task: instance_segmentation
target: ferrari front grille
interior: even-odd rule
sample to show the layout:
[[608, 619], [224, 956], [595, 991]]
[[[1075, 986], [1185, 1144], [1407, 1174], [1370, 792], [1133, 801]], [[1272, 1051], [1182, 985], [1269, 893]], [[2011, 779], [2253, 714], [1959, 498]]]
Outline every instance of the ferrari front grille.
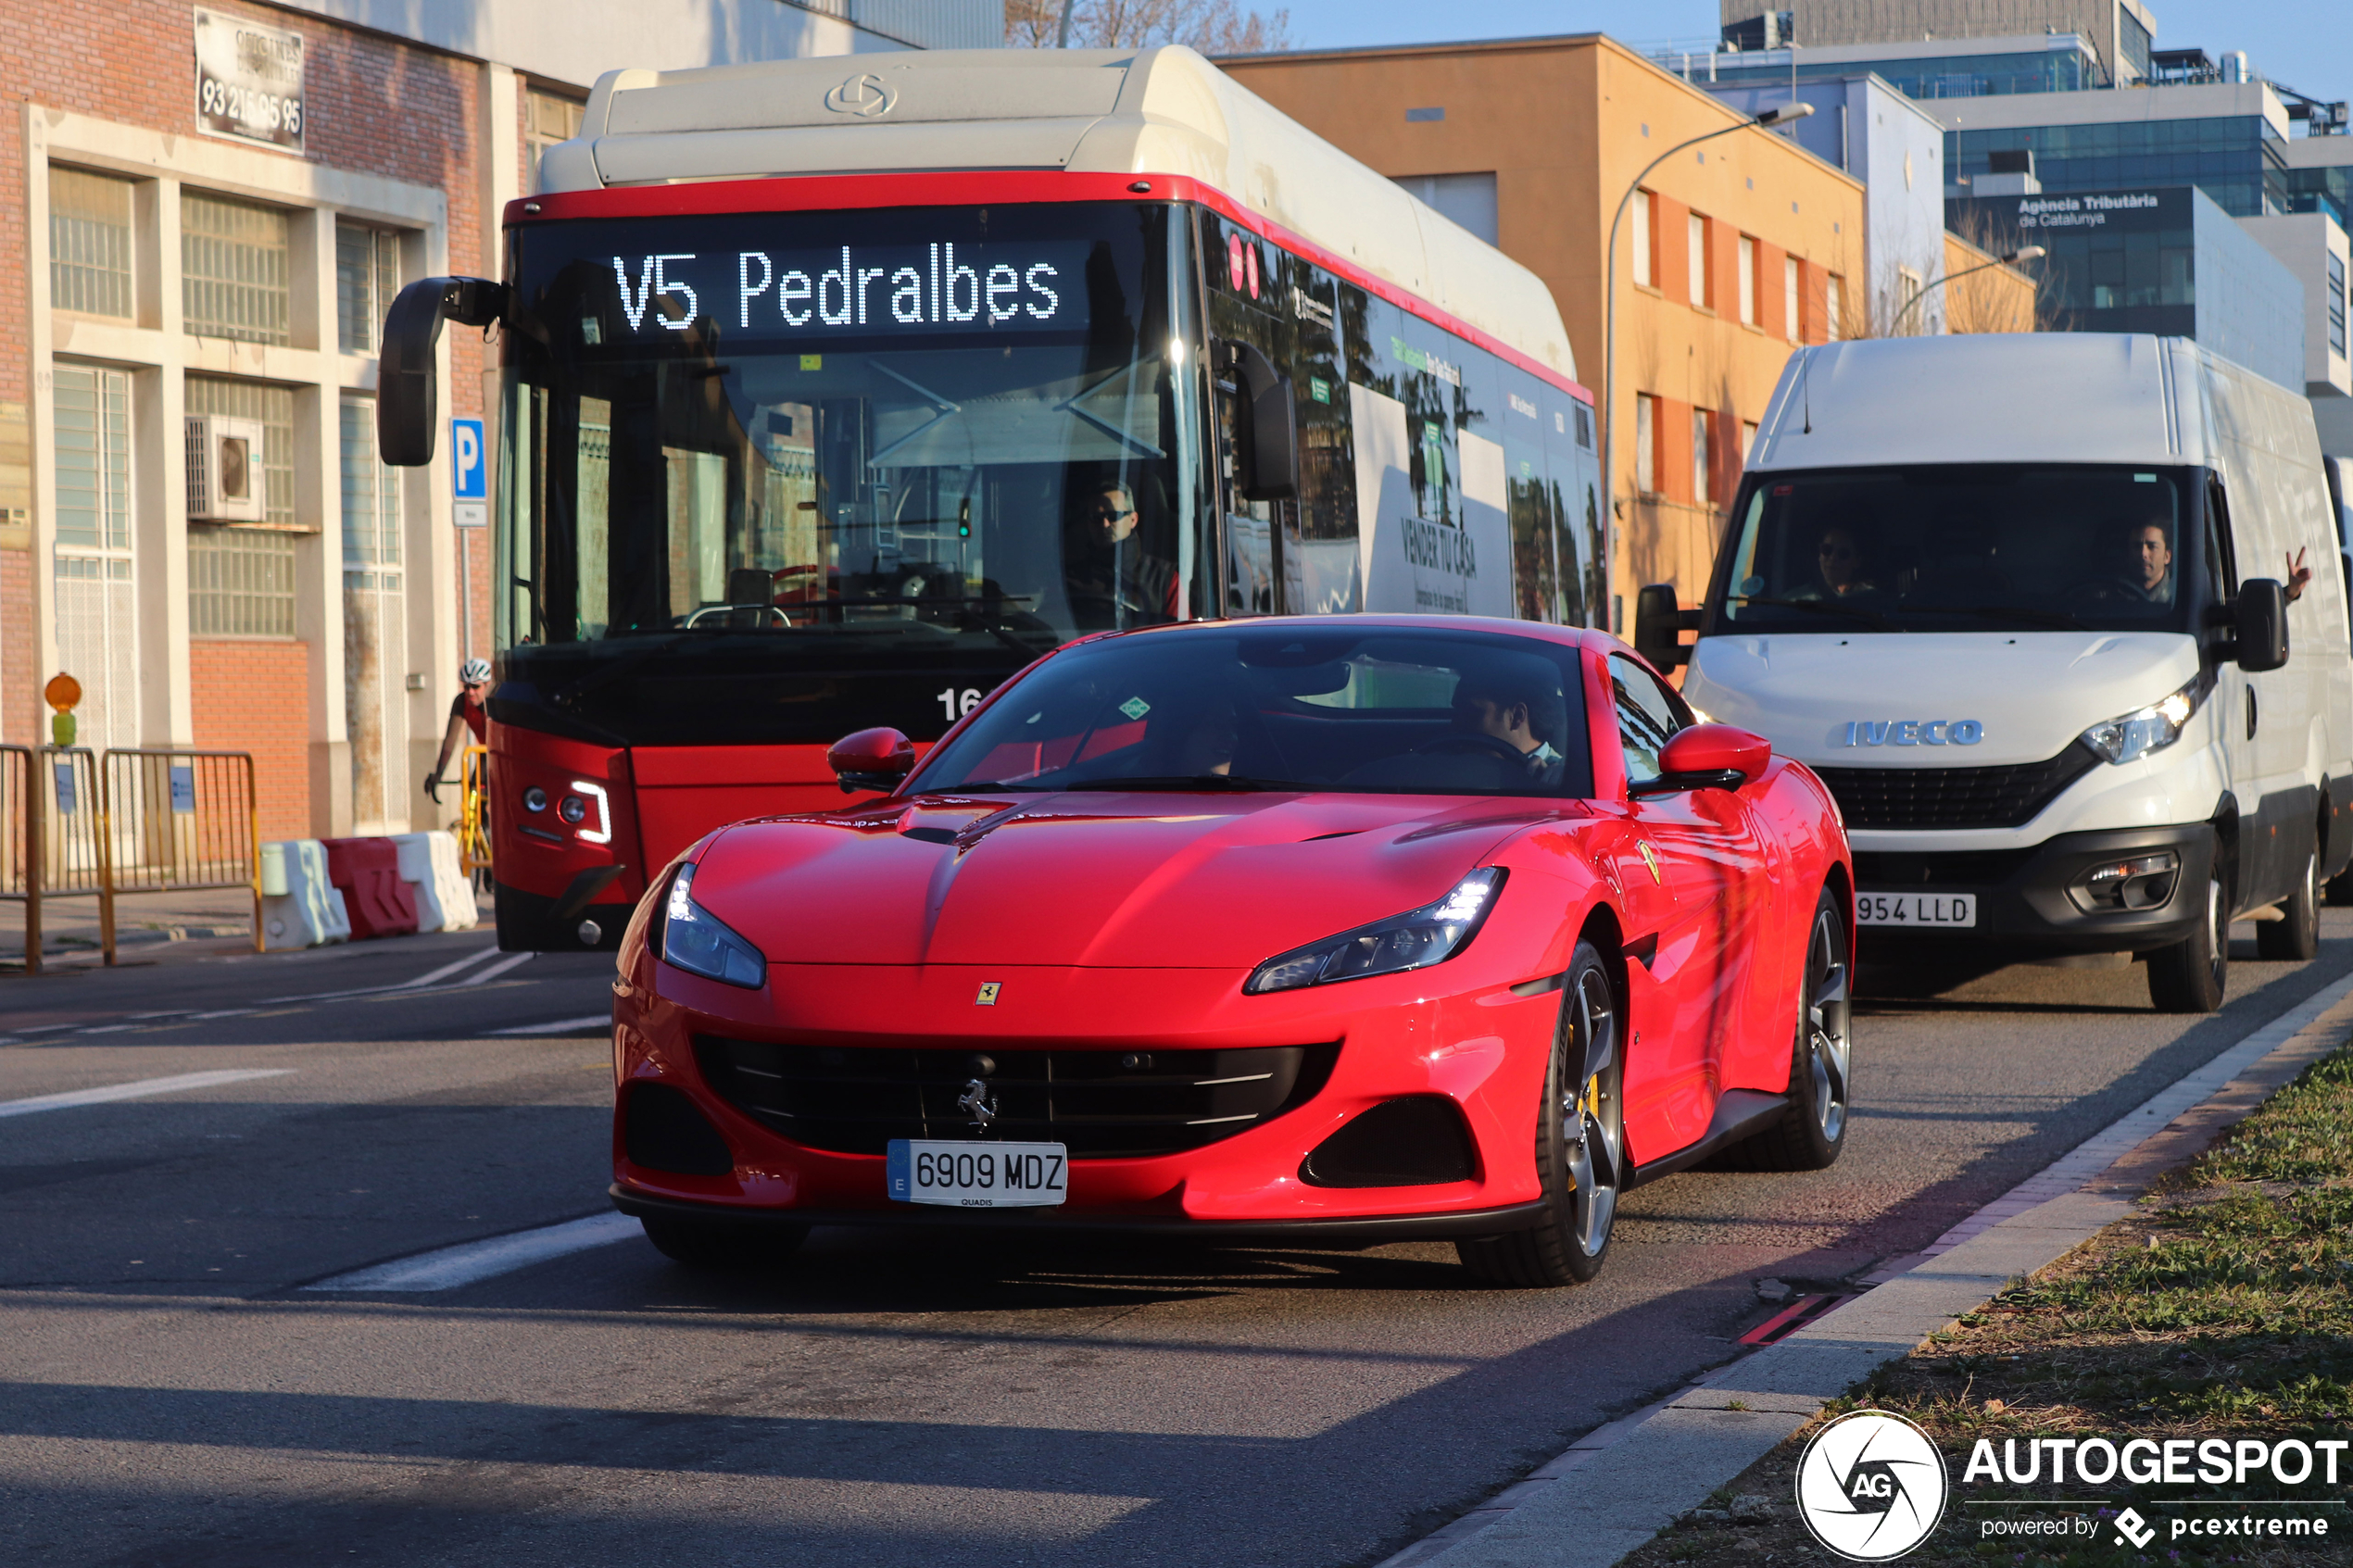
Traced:
[[1836, 798], [1848, 829], [1952, 829], [2020, 826], [2029, 822], [2072, 783], [2098, 763], [2098, 756], [2078, 741], [2053, 758], [2035, 763], [1974, 768], [1819, 767], [1814, 770]]
[[[824, 1047], [698, 1035], [696, 1058], [706, 1082], [729, 1103], [797, 1144], [834, 1152], [881, 1155], [895, 1137], [1061, 1142], [1074, 1158], [1134, 1158], [1195, 1149], [1265, 1123], [1314, 1096], [1328, 1075], [1338, 1045], [1204, 1050], [1051, 1049]], [[976, 1079], [989, 1114], [985, 1120], [967, 1106]]]

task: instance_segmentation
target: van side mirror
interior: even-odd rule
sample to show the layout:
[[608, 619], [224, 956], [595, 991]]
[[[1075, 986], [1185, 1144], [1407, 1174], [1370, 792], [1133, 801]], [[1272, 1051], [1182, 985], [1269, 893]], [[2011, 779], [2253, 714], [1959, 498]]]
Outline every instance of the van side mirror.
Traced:
[[1649, 584], [1638, 591], [1633, 644], [1637, 652], [1662, 673], [1687, 662], [1692, 650], [1680, 645], [1679, 634], [1682, 630], [1697, 630], [1703, 614], [1698, 608], [1680, 609], [1676, 589], [1670, 584]]
[[911, 771], [916, 759], [912, 743], [902, 733], [886, 726], [859, 731], [834, 744], [827, 752], [827, 761], [846, 794], [873, 789], [887, 793], [896, 789]]
[[378, 445], [381, 460], [391, 466], [416, 467], [431, 463], [435, 447], [437, 402], [434, 358], [444, 319], [472, 326], [487, 326], [503, 316], [509, 293], [502, 283], [472, 277], [437, 277], [419, 281], [400, 290], [387, 314], [381, 345], [377, 403]]
[[2284, 586], [2277, 579], [2259, 578], [2243, 581], [2234, 607], [2236, 663], [2248, 673], [2278, 670], [2289, 660], [2290, 646], [2286, 616], [2287, 605]]
[[1672, 736], [1658, 755], [1661, 777], [1633, 786], [1632, 794], [1649, 794], [1699, 788], [1739, 788], [1761, 777], [1771, 759], [1771, 746], [1766, 738], [1730, 724], [1708, 723], [1687, 727]]
[[1298, 495], [1298, 441], [1294, 387], [1290, 378], [1278, 372], [1265, 354], [1251, 344], [1227, 340], [1218, 343], [1223, 370], [1232, 375], [1242, 395], [1244, 418], [1237, 420], [1237, 433], [1243, 433], [1243, 451], [1237, 454], [1236, 483], [1247, 500], [1293, 499]]

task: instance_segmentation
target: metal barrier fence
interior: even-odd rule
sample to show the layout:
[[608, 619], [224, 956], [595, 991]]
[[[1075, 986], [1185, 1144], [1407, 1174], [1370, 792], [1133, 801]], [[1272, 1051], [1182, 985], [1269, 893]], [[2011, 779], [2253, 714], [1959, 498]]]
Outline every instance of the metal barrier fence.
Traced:
[[26, 972], [42, 970], [42, 903], [54, 897], [94, 895], [99, 899], [102, 950], [107, 965], [116, 962], [114, 898], [120, 893], [249, 887], [253, 889], [255, 947], [261, 944], [258, 816], [253, 762], [245, 753], [122, 749], [95, 754], [89, 749], [0, 746], [0, 898], [25, 904]]

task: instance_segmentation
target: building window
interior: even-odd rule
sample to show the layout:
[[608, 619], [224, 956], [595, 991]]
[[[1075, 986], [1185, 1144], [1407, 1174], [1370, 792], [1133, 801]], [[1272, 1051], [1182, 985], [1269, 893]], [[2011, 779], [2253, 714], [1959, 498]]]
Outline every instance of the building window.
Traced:
[[1713, 416], [1709, 410], [1694, 408], [1692, 416], [1692, 494], [1694, 503], [1703, 507], [1713, 506], [1714, 487], [1712, 483], [1710, 428]]
[[1832, 273], [1826, 281], [1824, 330], [1826, 342], [1840, 341], [1843, 333], [1842, 278]]
[[262, 425], [263, 440], [256, 464], [262, 480], [266, 522], [263, 526], [191, 523], [187, 531], [190, 629], [194, 635], [249, 635], [292, 637], [295, 633], [295, 540], [294, 390], [281, 385], [191, 376], [184, 382], [186, 411], [254, 420]]
[[373, 354], [379, 345], [382, 322], [399, 286], [399, 234], [393, 231], [339, 222], [336, 227], [336, 276], [339, 348], [346, 354]]
[[399, 566], [401, 558], [398, 471], [377, 461], [373, 403], [370, 399], [346, 397], [341, 402], [341, 433], [343, 558], [346, 569]]
[[2327, 257], [2327, 307], [2329, 346], [2332, 353], [2341, 356], [2347, 354], [2347, 265], [2345, 259], [2332, 253]]
[[1656, 399], [1650, 395], [1636, 395], [1635, 444], [1636, 489], [1640, 495], [1655, 495], [1657, 469], [1655, 458], [1655, 445], [1657, 434]]
[[346, 720], [349, 743], [354, 818], [358, 822], [388, 822], [407, 814], [402, 762], [406, 735], [401, 708], [406, 662], [399, 518], [399, 473], [378, 460], [371, 400], [345, 397], [340, 411], [344, 587]]
[[1400, 177], [1394, 182], [1430, 207], [1491, 245], [1500, 244], [1496, 175], [1492, 172], [1445, 175]]
[[189, 530], [190, 631], [196, 636], [266, 636], [290, 638], [295, 634], [296, 536], [290, 533], [261, 528], [192, 524]]
[[1707, 308], [1714, 305], [1709, 250], [1709, 220], [1693, 212], [1687, 217], [1687, 258], [1689, 302], [1693, 307]]
[[1757, 323], [1756, 271], [1756, 241], [1752, 236], [1741, 235], [1737, 244], [1737, 276], [1739, 319], [1743, 324], [1754, 325]]
[[263, 443], [257, 465], [263, 478], [266, 526], [282, 530], [296, 529], [294, 446], [295, 392], [289, 386], [189, 375], [184, 384], [186, 412], [255, 420], [263, 426]]
[[1654, 202], [1650, 192], [1637, 189], [1633, 197], [1632, 268], [1634, 282], [1641, 285], [1655, 287], [1654, 232]]
[[57, 537], [53, 569], [57, 635], [60, 667], [80, 678], [85, 693], [78, 711], [80, 745], [94, 748], [136, 745], [139, 677], [135, 583], [131, 540], [130, 376], [124, 372], [60, 363], [54, 370], [57, 512]]
[[578, 135], [585, 102], [534, 89], [527, 93], [525, 137], [532, 191], [540, 190], [539, 174], [540, 161], [547, 147]]
[[1898, 314], [1892, 329], [1897, 332], [1921, 332], [1927, 331], [1927, 303], [1922, 299], [1916, 307], [1913, 302], [1920, 295], [1925, 280], [1919, 270], [1899, 265], [1894, 270], [1895, 296], [1894, 307]]
[[1756, 421], [1742, 421], [1740, 457], [1743, 470], [1752, 452], [1758, 427]]
[[51, 284], [51, 304], [54, 308], [122, 319], [134, 317], [132, 251], [132, 199], [133, 181], [59, 166], [49, 170]]
[[189, 334], [274, 345], [290, 344], [290, 218], [284, 211], [192, 191], [184, 193], [182, 203], [182, 256], [184, 329]]
[[1783, 262], [1783, 322], [1785, 336], [1791, 344], [1801, 342], [1800, 282], [1799, 261], [1794, 257], [1785, 257]]

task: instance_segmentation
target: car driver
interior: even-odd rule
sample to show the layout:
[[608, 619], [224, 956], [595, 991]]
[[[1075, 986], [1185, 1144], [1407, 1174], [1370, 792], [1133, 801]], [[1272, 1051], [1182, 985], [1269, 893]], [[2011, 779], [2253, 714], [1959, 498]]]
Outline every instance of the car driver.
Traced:
[[1480, 735], [1503, 744], [1524, 758], [1531, 781], [1544, 789], [1558, 787], [1565, 759], [1560, 752], [1535, 733], [1540, 698], [1503, 673], [1473, 671], [1461, 677], [1453, 698], [1453, 727], [1459, 733]]

